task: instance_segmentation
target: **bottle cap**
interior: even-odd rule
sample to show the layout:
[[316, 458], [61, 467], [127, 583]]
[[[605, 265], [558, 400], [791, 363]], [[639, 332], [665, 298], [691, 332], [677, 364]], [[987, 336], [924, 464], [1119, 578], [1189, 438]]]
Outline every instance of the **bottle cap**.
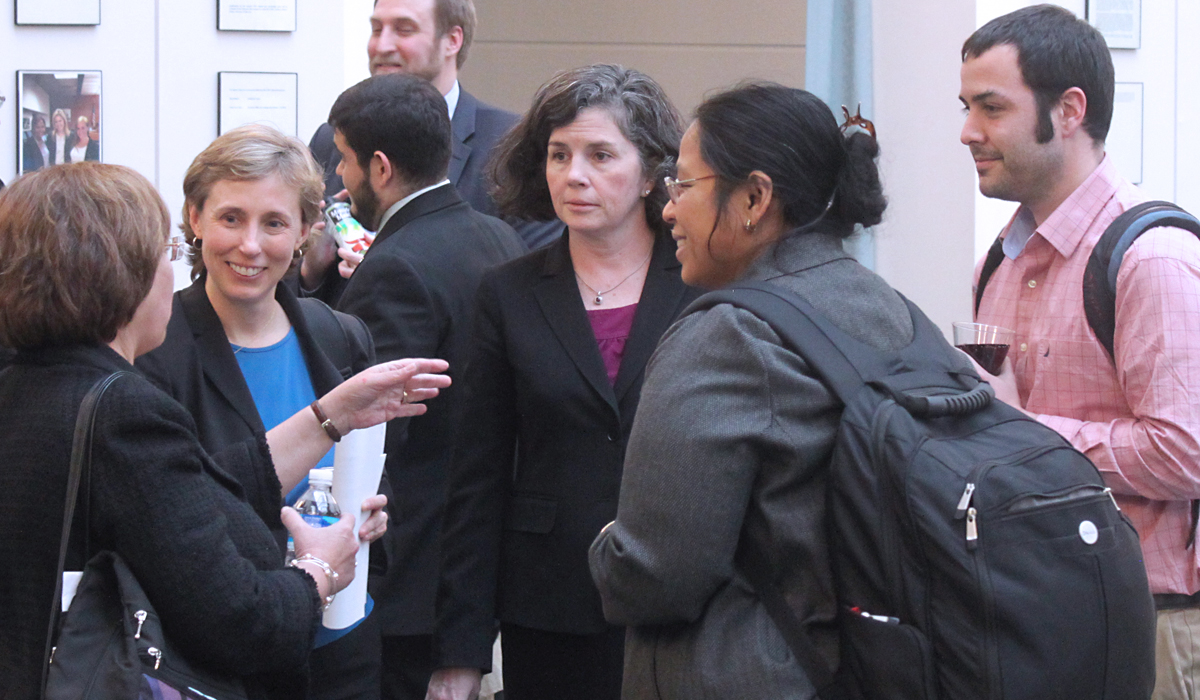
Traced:
[[310, 470], [309, 475], [309, 479], [310, 485], [319, 485], [332, 486], [333, 472], [333, 468], [319, 468]]

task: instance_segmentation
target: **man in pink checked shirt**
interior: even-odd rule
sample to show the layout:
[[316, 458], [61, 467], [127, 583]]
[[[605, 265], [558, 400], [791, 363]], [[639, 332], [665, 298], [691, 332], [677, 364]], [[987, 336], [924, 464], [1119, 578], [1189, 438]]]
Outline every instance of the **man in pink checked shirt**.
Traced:
[[1192, 524], [1191, 500], [1200, 498], [1200, 244], [1191, 233], [1164, 227], [1147, 232], [1127, 251], [1118, 278], [1114, 354], [1111, 358], [1089, 327], [1083, 309], [1082, 278], [1089, 254], [1107, 225], [1122, 212], [1147, 198], [1120, 176], [1103, 149], [1113, 105], [1114, 71], [1105, 41], [1095, 29], [1062, 8], [1041, 4], [992, 20], [964, 43], [960, 98], [967, 117], [960, 137], [975, 159], [982, 194], [1022, 204], [1002, 234], [1005, 257], [987, 284], [976, 316], [979, 322], [1015, 329], [1016, 336], [999, 376], [979, 372], [995, 386], [997, 396], [1059, 432], [1097, 465], [1119, 505], [1138, 528], [1158, 615], [1156, 699], [1194, 698], [1200, 691], [1200, 650], [1191, 646], [1200, 633], [1200, 558], [1189, 540]]

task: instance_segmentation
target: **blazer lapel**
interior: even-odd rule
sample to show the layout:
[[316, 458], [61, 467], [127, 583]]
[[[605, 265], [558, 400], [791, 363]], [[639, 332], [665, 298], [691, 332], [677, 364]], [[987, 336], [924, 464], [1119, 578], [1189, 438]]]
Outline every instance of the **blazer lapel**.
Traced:
[[687, 289], [680, 277], [681, 265], [674, 255], [676, 244], [670, 236], [660, 234], [656, 239], [645, 281], [614, 387], [615, 398], [620, 401], [641, 373], [666, 329], [674, 322], [681, 301]]
[[476, 110], [476, 100], [460, 88], [459, 97], [451, 123], [452, 127], [452, 154], [448, 172], [448, 177], [453, 185], [457, 185], [466, 163], [472, 153], [472, 147], [467, 143], [475, 132]]
[[580, 298], [569, 254], [566, 232], [554, 245], [546, 258], [542, 280], [533, 290], [547, 322], [580, 372], [596, 392], [616, 411], [618, 407], [613, 387], [609, 384], [606, 371], [590, 324]]
[[200, 277], [197, 282], [180, 292], [180, 299], [190, 327], [193, 331], [198, 354], [205, 375], [218, 391], [255, 432], [265, 431], [251, 394], [231, 349], [230, 344], [220, 320], [209, 302], [204, 287], [204, 278]]
[[[309, 326], [298, 299], [285, 284], [278, 284], [275, 297], [282, 307], [295, 331], [315, 394], [318, 399], [342, 382], [341, 373], [320, 347]], [[338, 338], [333, 338], [330, 342], [338, 342]]]

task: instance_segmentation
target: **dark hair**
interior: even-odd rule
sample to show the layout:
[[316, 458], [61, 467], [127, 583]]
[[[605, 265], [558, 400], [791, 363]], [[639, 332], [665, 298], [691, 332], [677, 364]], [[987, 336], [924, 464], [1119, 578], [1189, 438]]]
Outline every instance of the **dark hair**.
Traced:
[[164, 203], [147, 179], [128, 167], [87, 161], [42, 169], [21, 177], [0, 194], [0, 345], [18, 349], [111, 342], [121, 328], [128, 324], [150, 291], [165, 248], [171, 220]]
[[349, 88], [339, 96], [331, 110], [328, 121], [339, 132], [356, 155], [360, 166], [366, 168], [375, 152], [380, 151], [386, 155], [409, 187], [420, 188], [434, 184], [446, 177], [451, 154], [451, 125], [445, 99], [429, 81], [407, 74], [385, 74], [371, 77]]
[[1037, 143], [1047, 143], [1055, 132], [1048, 113], [1067, 89], [1078, 86], [1088, 101], [1082, 126], [1096, 143], [1103, 143], [1109, 130], [1113, 110], [1115, 74], [1110, 52], [1100, 32], [1065, 9], [1054, 5], [1042, 4], [1021, 9], [992, 20], [972, 34], [962, 46], [962, 61], [976, 58], [997, 45], [1012, 45], [1016, 50], [1023, 81], [1034, 93], [1038, 110]]
[[490, 166], [490, 176], [495, 183], [494, 198], [503, 214], [525, 219], [552, 221], [556, 216], [546, 180], [547, 148], [552, 131], [573, 122], [582, 110], [592, 107], [602, 108], [610, 112], [622, 134], [637, 148], [645, 175], [653, 180], [653, 190], [644, 198], [647, 224], [657, 233], [664, 234], [670, 229], [662, 220], [662, 210], [669, 199], [662, 178], [666, 173], [666, 161], [677, 159], [683, 124], [678, 113], [660, 86], [645, 73], [615, 65], [597, 64], [558, 73], [539, 89], [529, 110], [497, 145]]
[[772, 83], [756, 82], [743, 84], [708, 98], [696, 110], [701, 157], [717, 174], [717, 226], [734, 189], [746, 182], [755, 169], [771, 177], [774, 199], [781, 204], [784, 221], [801, 233], [820, 221], [821, 227], [847, 237], [853, 233], [853, 224], [871, 226], [880, 222], [886, 205], [875, 160], [879, 148], [871, 135], [857, 132], [845, 139], [827, 105], [809, 92]]

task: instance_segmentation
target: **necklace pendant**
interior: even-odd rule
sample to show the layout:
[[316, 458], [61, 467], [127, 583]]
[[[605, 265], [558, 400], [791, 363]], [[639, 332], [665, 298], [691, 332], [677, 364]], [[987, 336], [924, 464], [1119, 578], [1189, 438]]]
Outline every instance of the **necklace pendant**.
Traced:
[[594, 299], [594, 304], [598, 306], [603, 304], [603, 299], [601, 295], [599, 294], [598, 293]]

